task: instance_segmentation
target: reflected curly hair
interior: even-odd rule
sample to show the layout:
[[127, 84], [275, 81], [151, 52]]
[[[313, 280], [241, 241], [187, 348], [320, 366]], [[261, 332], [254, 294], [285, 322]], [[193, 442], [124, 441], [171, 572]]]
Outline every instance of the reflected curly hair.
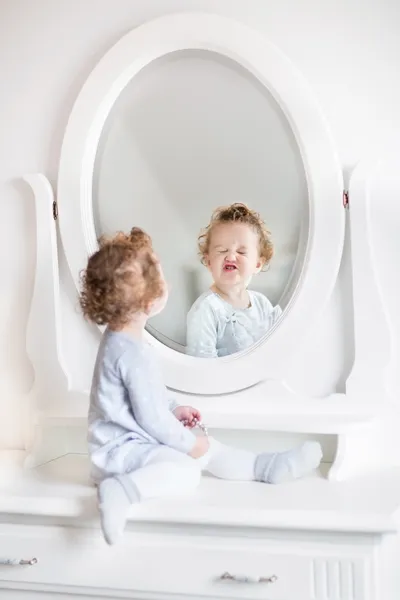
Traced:
[[235, 203], [231, 205], [219, 207], [213, 212], [210, 222], [206, 228], [202, 230], [198, 238], [198, 248], [201, 261], [203, 265], [207, 264], [206, 256], [208, 256], [212, 232], [214, 228], [218, 225], [230, 223], [243, 223], [249, 225], [259, 237], [259, 254], [264, 266], [267, 266], [273, 255], [274, 250], [272, 240], [264, 222], [259, 213], [251, 209], [242, 203]]
[[158, 261], [153, 251], [151, 237], [139, 228], [133, 228], [129, 234], [121, 232], [110, 238], [102, 237], [99, 242], [99, 250], [89, 258], [87, 267], [81, 276], [81, 284], [80, 305], [85, 318], [99, 325], [109, 325], [115, 328], [120, 328], [127, 324], [135, 312], [146, 312], [150, 304], [162, 295], [164, 283], [158, 267]]

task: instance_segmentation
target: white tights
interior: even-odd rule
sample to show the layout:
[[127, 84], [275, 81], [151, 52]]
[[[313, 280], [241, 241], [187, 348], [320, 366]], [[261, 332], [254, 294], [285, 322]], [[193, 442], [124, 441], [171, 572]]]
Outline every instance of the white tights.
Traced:
[[202, 457], [197, 460], [166, 446], [157, 446], [149, 453], [145, 462], [142, 467], [132, 472], [116, 477], [123, 487], [131, 501], [176, 495], [187, 493], [195, 489], [199, 484], [202, 471], [207, 471], [216, 477], [224, 479], [247, 481], [254, 480], [256, 455], [250, 452], [229, 447], [222, 444], [210, 437], [210, 450]]
[[258, 480], [267, 483], [279, 483], [289, 476], [293, 478], [301, 477], [319, 465], [322, 455], [320, 445], [316, 442], [306, 442], [299, 448], [272, 454], [264, 453], [257, 455], [250, 452], [228, 447], [209, 437], [210, 443], [209, 451], [202, 458], [194, 459], [167, 446], [159, 445], [146, 454], [141, 467], [130, 472], [109, 477], [100, 482], [98, 490], [100, 514], [103, 532], [106, 540], [109, 544], [114, 544], [122, 533], [131, 504], [153, 498], [181, 495], [193, 491], [199, 484], [202, 471], [204, 470], [221, 479], [248, 481]]

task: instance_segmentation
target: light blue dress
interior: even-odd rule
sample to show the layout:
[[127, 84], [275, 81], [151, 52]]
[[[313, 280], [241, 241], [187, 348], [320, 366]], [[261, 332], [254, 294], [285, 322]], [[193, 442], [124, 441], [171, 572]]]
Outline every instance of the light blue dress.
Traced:
[[157, 445], [164, 445], [186, 454], [192, 450], [196, 440], [195, 435], [180, 422], [172, 412], [178, 405], [168, 397], [168, 392], [163, 382], [153, 349], [146, 343], [132, 338], [128, 334], [106, 330], [100, 343], [92, 381], [88, 422], [88, 437], [89, 453], [92, 465], [92, 477], [96, 482], [108, 476], [128, 473], [142, 466], [148, 454]]
[[282, 310], [278, 305], [273, 307], [271, 303], [262, 293], [249, 290], [250, 306], [244, 309], [237, 309], [223, 299], [215, 292], [208, 290], [199, 297], [192, 306], [187, 317], [187, 353], [194, 356], [207, 358], [226, 356], [246, 349], [262, 338], [281, 316]]

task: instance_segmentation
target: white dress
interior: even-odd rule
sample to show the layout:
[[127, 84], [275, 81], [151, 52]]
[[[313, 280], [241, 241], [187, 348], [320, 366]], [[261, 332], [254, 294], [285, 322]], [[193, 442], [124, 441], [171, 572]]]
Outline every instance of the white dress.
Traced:
[[208, 290], [199, 297], [192, 306], [187, 317], [187, 353], [194, 356], [209, 358], [226, 356], [246, 349], [262, 338], [281, 316], [282, 310], [278, 305], [273, 307], [271, 303], [262, 293], [249, 290], [250, 306], [244, 309], [237, 309], [223, 299], [215, 292]]

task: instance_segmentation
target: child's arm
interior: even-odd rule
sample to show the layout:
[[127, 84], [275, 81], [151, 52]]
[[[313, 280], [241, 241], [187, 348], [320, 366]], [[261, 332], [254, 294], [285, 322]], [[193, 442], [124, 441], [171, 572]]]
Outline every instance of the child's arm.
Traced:
[[279, 305], [273, 306], [269, 299], [261, 292], [251, 291], [251, 300], [255, 305], [257, 309], [259, 316], [260, 321], [264, 328], [265, 332], [266, 332], [278, 321], [282, 314], [282, 310]]
[[166, 390], [154, 385], [152, 373], [147, 360], [140, 354], [136, 352], [132, 356], [131, 352], [126, 352], [120, 359], [118, 364], [121, 377], [127, 390], [135, 419], [140, 427], [159, 442], [184, 453], [190, 453], [195, 446], [196, 436], [181, 424], [170, 410]]
[[169, 410], [172, 412], [181, 405], [172, 397], [170, 396], [168, 396], [168, 400]]
[[193, 311], [189, 311], [187, 319], [187, 353], [193, 356], [208, 358], [213, 358], [218, 357], [217, 348], [217, 321], [212, 308], [203, 306]]
[[268, 329], [272, 327], [282, 315], [282, 311], [281, 307], [277, 304], [274, 308], [272, 304], [264, 295], [261, 295], [263, 302], [263, 309], [264, 319]]
[[273, 309], [272, 314], [271, 312], [270, 319], [271, 327], [275, 324], [282, 315], [282, 310], [280, 306], [278, 305], [276, 305]]

